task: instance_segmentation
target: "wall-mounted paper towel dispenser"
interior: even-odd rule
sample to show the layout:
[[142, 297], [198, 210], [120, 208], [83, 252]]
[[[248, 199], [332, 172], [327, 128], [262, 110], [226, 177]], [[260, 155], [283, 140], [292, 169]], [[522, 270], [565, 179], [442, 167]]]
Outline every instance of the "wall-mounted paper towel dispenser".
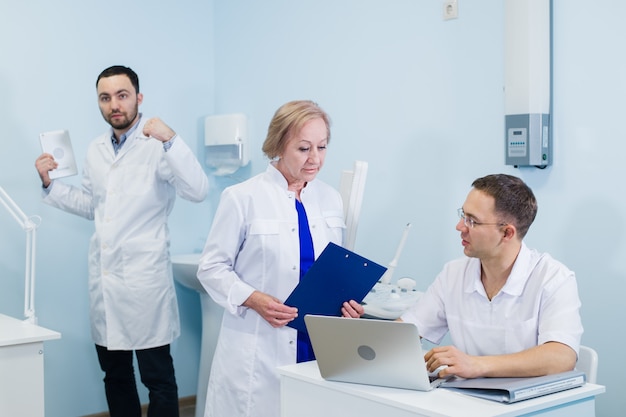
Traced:
[[236, 114], [216, 115], [205, 117], [205, 146], [206, 164], [211, 168], [215, 169], [214, 175], [228, 175], [233, 173], [242, 167], [248, 164], [249, 160], [248, 138], [247, 119], [245, 114]]

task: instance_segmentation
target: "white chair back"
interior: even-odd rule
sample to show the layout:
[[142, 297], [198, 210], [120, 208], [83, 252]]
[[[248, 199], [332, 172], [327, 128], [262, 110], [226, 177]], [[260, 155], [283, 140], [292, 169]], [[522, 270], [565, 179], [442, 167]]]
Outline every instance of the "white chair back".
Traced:
[[585, 372], [587, 376], [587, 382], [596, 384], [597, 379], [598, 357], [597, 352], [593, 349], [587, 346], [580, 346], [578, 360], [576, 365], [576, 369], [580, 370]]

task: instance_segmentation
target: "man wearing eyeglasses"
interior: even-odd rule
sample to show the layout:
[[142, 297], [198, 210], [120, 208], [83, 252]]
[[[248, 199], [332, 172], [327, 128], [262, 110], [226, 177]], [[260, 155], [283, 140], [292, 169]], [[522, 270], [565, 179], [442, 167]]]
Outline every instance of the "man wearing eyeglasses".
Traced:
[[424, 339], [438, 344], [449, 331], [453, 345], [434, 347], [425, 356], [429, 372], [443, 367], [438, 376], [456, 375], [465, 378], [488, 377], [531, 377], [567, 371], [575, 367], [583, 329], [579, 313], [580, 303], [575, 274], [548, 254], [527, 248], [523, 240], [537, 213], [537, 202], [531, 189], [521, 179], [509, 175], [500, 174], [486, 176], [475, 180], [462, 208], [458, 209], [460, 219], [456, 225], [466, 257], [447, 263], [426, 292], [414, 306], [401, 317], [402, 321], [415, 323]]

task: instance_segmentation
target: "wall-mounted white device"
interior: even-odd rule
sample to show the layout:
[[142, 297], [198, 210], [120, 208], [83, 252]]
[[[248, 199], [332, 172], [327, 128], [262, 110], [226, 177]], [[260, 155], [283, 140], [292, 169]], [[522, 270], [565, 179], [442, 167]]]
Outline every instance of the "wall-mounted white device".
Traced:
[[247, 119], [245, 115], [237, 113], [236, 114], [216, 115], [205, 117], [205, 146], [206, 164], [211, 168], [215, 169], [214, 175], [230, 175], [242, 167], [248, 164], [249, 160], [248, 133]]
[[552, 0], [504, 0], [505, 17], [504, 58], [505, 78], [505, 160], [507, 165], [522, 166], [532, 166], [544, 168], [552, 163], [551, 100], [551, 28]]

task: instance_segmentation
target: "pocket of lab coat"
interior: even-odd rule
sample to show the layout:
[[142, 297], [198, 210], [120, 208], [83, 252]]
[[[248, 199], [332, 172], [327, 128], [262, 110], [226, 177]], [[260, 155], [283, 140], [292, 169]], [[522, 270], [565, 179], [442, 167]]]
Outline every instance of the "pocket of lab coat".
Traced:
[[341, 211], [331, 210], [327, 211], [324, 211], [322, 214], [325, 220], [328, 227], [331, 228], [345, 228], [346, 226], [343, 216], [343, 214]]
[[346, 225], [341, 211], [326, 211], [322, 213], [327, 229], [332, 233], [334, 237], [333, 241], [337, 243], [339, 242], [343, 242], [343, 235]]
[[256, 220], [251, 223], [249, 231], [249, 235], [275, 235], [279, 234], [280, 227], [278, 222], [274, 221]]
[[168, 279], [167, 246], [161, 242], [150, 242], [143, 239], [133, 239], [122, 245], [122, 255], [123, 277], [126, 284], [129, 288], [149, 288], [164, 287], [168, 285]]
[[285, 239], [281, 239], [281, 227], [280, 222], [268, 220], [254, 220], [250, 225], [245, 245], [247, 246], [249, 251], [255, 252], [260, 256], [266, 257], [271, 256], [277, 257], [281, 250], [281, 242]]
[[154, 187], [154, 169], [150, 169], [150, 165], [146, 164], [138, 164], [124, 167], [124, 181], [122, 185], [125, 194], [132, 196], [139, 196], [145, 194]]

